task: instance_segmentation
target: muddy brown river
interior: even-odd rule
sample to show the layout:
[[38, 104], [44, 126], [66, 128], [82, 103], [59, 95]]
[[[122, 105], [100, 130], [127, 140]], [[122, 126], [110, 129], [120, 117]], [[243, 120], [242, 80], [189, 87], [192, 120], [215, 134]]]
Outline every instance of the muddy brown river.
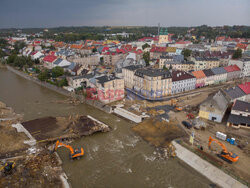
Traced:
[[58, 152], [63, 161], [63, 167], [73, 188], [94, 187], [94, 188], [105, 187], [113, 188], [138, 187], [138, 188], [155, 187], [159, 188], [164, 187], [195, 187], [199, 188], [204, 187], [208, 187], [211, 182], [191, 168], [181, 162], [177, 159], [164, 159], [160, 158], [156, 149], [144, 141], [131, 130], [132, 124], [125, 120], [117, 117], [111, 114], [107, 114], [92, 107], [84, 104], [76, 106], [68, 104], [60, 104], [55, 101], [67, 99], [61, 95], [40, 86], [30, 81], [24, 79], [5, 69], [0, 69], [0, 100], [14, 108], [17, 113], [24, 114], [24, 120], [30, 120], [36, 118], [48, 116], [59, 116], [73, 114], [81, 114], [90, 115], [111, 126], [114, 129], [108, 133], [100, 133], [90, 136], [82, 138], [71, 144], [74, 146], [82, 146], [85, 151], [85, 155], [81, 160], [75, 161], [70, 161], [67, 150], [60, 148]]

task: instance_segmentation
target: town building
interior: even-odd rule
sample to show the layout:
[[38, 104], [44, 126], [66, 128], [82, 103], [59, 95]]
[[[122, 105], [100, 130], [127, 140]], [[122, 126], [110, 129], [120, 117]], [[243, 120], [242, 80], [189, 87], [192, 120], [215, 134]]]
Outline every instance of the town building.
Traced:
[[250, 76], [250, 58], [242, 58], [244, 59], [234, 60], [232, 59], [231, 61], [230, 59], [228, 65], [236, 65], [241, 69], [241, 73], [240, 77], [245, 77]]
[[163, 96], [171, 95], [172, 82], [171, 75], [170, 71], [161, 69], [141, 68], [143, 69], [138, 69], [135, 71], [134, 78], [134, 85], [133, 89], [140, 94], [146, 97], [151, 99], [165, 97]]
[[232, 101], [232, 103], [236, 101], [236, 100], [240, 100], [245, 101], [246, 97], [246, 95], [243, 90], [239, 88], [241, 87], [236, 86], [234, 87], [233, 87], [225, 89], [222, 90], [230, 100], [231, 103]]
[[240, 68], [236, 65], [231, 65], [223, 68], [227, 71], [227, 81], [233, 80], [239, 78], [240, 78], [241, 72]]
[[186, 72], [177, 70], [173, 70], [172, 73], [172, 94], [175, 94], [188, 91], [195, 89], [196, 81], [196, 77]]
[[195, 63], [195, 70], [200, 70], [209, 69], [217, 67], [219, 67], [220, 63], [219, 59], [217, 58], [206, 58], [200, 57], [196, 57], [193, 59]]
[[227, 126], [237, 128], [250, 128], [250, 104], [249, 102], [239, 101], [241, 100], [236, 100], [232, 107], [231, 114], [230, 114], [227, 122]]
[[96, 77], [96, 78], [91, 80], [90, 83], [91, 81], [90, 87], [96, 91], [97, 93], [97, 99], [104, 103], [108, 103], [123, 99], [124, 97], [124, 80], [120, 78], [118, 78], [112, 75], [102, 75], [104, 76]]
[[157, 43], [162, 44], [164, 44], [169, 42], [169, 40], [168, 31], [166, 27], [164, 31], [164, 28], [162, 28], [160, 29], [159, 38], [159, 42]]
[[222, 82], [226, 82], [227, 78], [227, 71], [222, 67], [215, 67], [217, 68], [212, 68], [211, 70], [214, 74], [215, 75], [214, 78], [214, 83], [217, 84], [221, 83]]
[[214, 95], [209, 96], [205, 101], [200, 104], [199, 115], [199, 117], [217, 122], [222, 122], [222, 120], [228, 107], [229, 103], [229, 99], [224, 95], [222, 91], [219, 91]]
[[215, 74], [210, 70], [212, 69], [205, 69], [207, 70], [203, 70], [203, 71], [206, 76], [205, 82], [205, 86], [209, 85], [213, 85], [215, 82]]
[[127, 66], [123, 68], [122, 69], [122, 73], [124, 80], [125, 87], [130, 88], [128, 89], [133, 89], [134, 85], [134, 79], [135, 71], [140, 68], [142, 68], [142, 65], [129, 65], [131, 66]]
[[245, 82], [247, 83], [239, 84], [238, 86], [245, 94], [246, 95], [245, 100], [248, 102], [250, 102], [250, 82]]
[[193, 71], [192, 73], [196, 78], [196, 83], [195, 87], [198, 88], [204, 87], [206, 82], [206, 76], [202, 70], [198, 70], [200, 71]]

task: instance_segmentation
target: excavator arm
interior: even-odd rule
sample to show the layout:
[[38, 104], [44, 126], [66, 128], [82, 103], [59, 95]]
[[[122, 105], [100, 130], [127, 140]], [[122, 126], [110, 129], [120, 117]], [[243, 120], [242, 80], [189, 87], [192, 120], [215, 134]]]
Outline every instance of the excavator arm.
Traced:
[[209, 139], [209, 143], [208, 145], [209, 149], [211, 149], [210, 146], [211, 148], [211, 143], [214, 141], [215, 142], [222, 147], [222, 150], [221, 154], [217, 154], [218, 156], [219, 157], [226, 161], [230, 163], [235, 162], [237, 162], [239, 158], [239, 156], [231, 152], [228, 152], [227, 147], [226, 149], [225, 145], [218, 141], [219, 140], [213, 139], [210, 135]]
[[212, 138], [211, 135], [209, 138], [209, 142], [208, 147], [210, 148], [211, 147], [211, 143], [214, 142], [215, 142], [222, 147], [222, 150], [227, 153], [228, 153], [227, 149], [224, 144], [223, 144], [217, 140]]
[[59, 146], [61, 146], [65, 147], [70, 150], [71, 155], [75, 154], [74, 153], [74, 149], [70, 146], [63, 143], [59, 142], [59, 140], [56, 142], [55, 151], [57, 150]]

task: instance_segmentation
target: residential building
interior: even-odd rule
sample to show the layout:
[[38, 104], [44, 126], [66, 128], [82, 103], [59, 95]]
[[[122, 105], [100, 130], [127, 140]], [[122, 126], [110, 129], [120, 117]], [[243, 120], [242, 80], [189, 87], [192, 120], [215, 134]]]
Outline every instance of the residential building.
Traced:
[[217, 67], [219, 67], [220, 63], [219, 59], [217, 58], [208, 58], [196, 57], [195, 59], [194, 57], [195, 66], [195, 70], [200, 70], [209, 69]]
[[165, 70], [161, 69], [142, 68], [136, 70], [133, 77], [134, 79], [134, 85], [133, 90], [137, 92], [139, 94], [151, 99], [160, 98], [169, 95], [171, 95], [172, 82], [171, 75], [170, 71]]
[[52, 69], [53, 67], [53, 62], [55, 62], [57, 58], [55, 55], [48, 55], [43, 58], [44, 67], [49, 68], [47, 69]]
[[142, 66], [140, 65], [129, 65], [131, 66], [127, 66], [123, 68], [122, 69], [122, 73], [124, 80], [125, 87], [130, 88], [128, 89], [133, 89], [134, 85], [134, 79], [135, 71], [140, 68], [142, 68]]
[[119, 53], [112, 52], [108, 52], [103, 55], [103, 60], [104, 64], [109, 65], [115, 65], [119, 60], [124, 59], [125, 59], [127, 54]]
[[250, 58], [242, 58], [244, 59], [237, 60], [233, 60], [233, 59], [229, 61], [228, 65], [236, 65], [241, 69], [241, 73], [240, 77], [245, 77], [250, 76]]
[[247, 83], [239, 84], [238, 86], [245, 94], [246, 95], [245, 100], [248, 102], [250, 102], [250, 82], [245, 82]]
[[71, 65], [71, 62], [68, 61], [64, 59], [58, 58], [57, 60], [52, 63], [52, 68], [56, 67], [57, 66], [64, 68], [66, 68]]
[[205, 86], [209, 85], [213, 85], [215, 82], [215, 74], [210, 70], [212, 69], [205, 69], [207, 70], [203, 70], [203, 71], [206, 76], [205, 82]]
[[173, 70], [172, 73], [172, 94], [175, 94], [188, 91], [195, 89], [196, 81], [196, 77], [186, 72], [177, 70]]
[[241, 72], [240, 68], [236, 65], [231, 65], [223, 68], [227, 71], [227, 81], [233, 80], [239, 78], [240, 78]]
[[221, 83], [222, 82], [226, 82], [227, 78], [227, 71], [222, 67], [215, 67], [217, 68], [212, 68], [211, 70], [214, 74], [215, 75], [214, 79], [214, 83], [217, 84]]
[[202, 70], [198, 70], [200, 71], [193, 71], [192, 73], [196, 78], [196, 83], [195, 87], [198, 88], [204, 87], [205, 85], [206, 80], [206, 76]]
[[233, 87], [225, 89], [222, 90], [230, 100], [230, 102], [235, 102], [236, 100], [240, 100], [244, 101], [246, 99], [246, 95], [243, 90], [239, 88], [241, 87], [236, 86], [234, 87]]
[[241, 100], [236, 100], [232, 107], [231, 114], [230, 114], [227, 122], [227, 126], [233, 127], [236, 128], [250, 128], [250, 104], [249, 102], [239, 101]]
[[228, 100], [221, 90], [214, 95], [209, 96], [205, 101], [201, 103], [199, 111], [199, 117], [221, 123], [227, 109], [229, 104], [229, 98]]
[[95, 81], [92, 82], [91, 86], [95, 86], [91, 88], [93, 88], [96, 89], [97, 93], [98, 100], [102, 101], [100, 102], [108, 103], [123, 99], [124, 97], [124, 80], [120, 78], [118, 78], [112, 75], [105, 75], [103, 76], [97, 77], [96, 76]]

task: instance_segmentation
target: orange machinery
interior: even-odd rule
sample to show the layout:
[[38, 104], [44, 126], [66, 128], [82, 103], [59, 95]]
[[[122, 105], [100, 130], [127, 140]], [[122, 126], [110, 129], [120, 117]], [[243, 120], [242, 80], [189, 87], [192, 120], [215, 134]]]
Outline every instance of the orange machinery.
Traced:
[[84, 151], [82, 147], [80, 148], [73, 149], [71, 146], [63, 143], [58, 140], [56, 143], [55, 150], [54, 148], [55, 152], [57, 150], [59, 146], [61, 146], [65, 147], [70, 150], [70, 158], [73, 159], [78, 159], [84, 155]]
[[239, 156], [234, 153], [230, 152], [227, 151], [227, 149], [224, 144], [215, 139], [214, 139], [210, 136], [209, 138], [209, 142], [208, 146], [210, 150], [211, 148], [211, 143], [214, 142], [215, 142], [222, 147], [222, 150], [220, 154], [217, 154], [218, 156], [219, 157], [226, 161], [230, 163], [237, 162], [239, 158]]
[[176, 99], [171, 99], [171, 106], [174, 106], [176, 111], [182, 111], [183, 109], [183, 107], [178, 104], [178, 100]]

